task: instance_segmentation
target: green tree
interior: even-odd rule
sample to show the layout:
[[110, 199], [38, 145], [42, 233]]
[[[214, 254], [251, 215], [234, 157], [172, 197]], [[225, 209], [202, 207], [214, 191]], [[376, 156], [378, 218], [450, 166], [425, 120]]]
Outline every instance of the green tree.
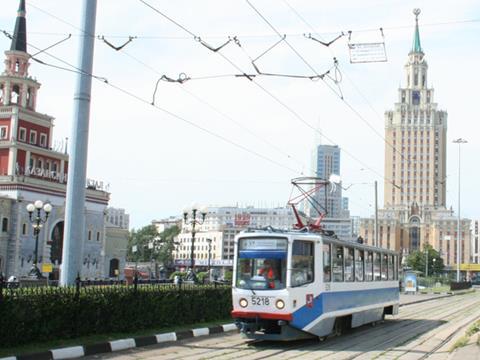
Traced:
[[[154, 260], [164, 265], [170, 265], [173, 261], [172, 253], [174, 249], [174, 239], [180, 232], [179, 226], [174, 226], [165, 230], [165, 231], [159, 234], [155, 225], [148, 225], [137, 230], [133, 229], [130, 233], [128, 245], [129, 243], [127, 258], [129, 261], [133, 261], [137, 260], [143, 262]], [[133, 253], [133, 246], [137, 246], [137, 252]]]
[[[159, 237], [160, 234], [158, 233], [157, 228], [153, 225], [149, 225], [141, 228], [137, 230], [133, 229], [130, 233], [128, 241], [128, 247], [127, 260], [132, 261], [138, 260], [139, 261], [149, 261], [151, 254], [152, 250], [148, 248], [148, 243]], [[136, 246], [137, 251], [135, 253], [132, 249]]]
[[425, 275], [425, 267], [426, 261], [428, 258], [428, 275], [439, 275], [443, 271], [444, 267], [443, 259], [440, 256], [439, 252], [435, 250], [432, 246], [427, 244], [425, 245], [423, 250], [417, 250], [412, 252], [407, 258], [406, 262], [408, 267], [409, 267], [413, 270], [421, 272]]

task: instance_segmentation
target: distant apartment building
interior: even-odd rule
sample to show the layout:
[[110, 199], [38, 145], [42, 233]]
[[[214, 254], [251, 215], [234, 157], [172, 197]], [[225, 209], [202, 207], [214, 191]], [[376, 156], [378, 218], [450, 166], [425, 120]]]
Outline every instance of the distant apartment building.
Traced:
[[[291, 208], [260, 208], [248, 207], [244, 208], [238, 207], [208, 207], [208, 211], [204, 223], [196, 227], [197, 232], [194, 247], [195, 264], [202, 265], [206, 265], [208, 260], [208, 249], [209, 239], [211, 239], [211, 249], [210, 253], [212, 264], [222, 266], [231, 266], [234, 254], [234, 236], [240, 232], [249, 228], [261, 228], [269, 226], [278, 229], [291, 229], [296, 219]], [[174, 254], [175, 259], [177, 263], [188, 265], [191, 258], [191, 247], [192, 243], [191, 232], [191, 226], [182, 222], [182, 230], [176, 240], [177, 244]]]
[[471, 258], [472, 256], [471, 262], [476, 264], [480, 264], [480, 245], [479, 230], [480, 220], [477, 219], [472, 221], [471, 234], [472, 238], [471, 251]]
[[107, 221], [111, 224], [117, 226], [123, 229], [129, 229], [129, 214], [126, 214], [125, 209], [109, 207], [106, 210], [107, 215], [106, 213]]
[[[336, 145], [327, 145], [319, 144], [314, 148], [312, 159], [312, 168], [313, 176], [318, 177], [324, 180], [328, 181], [332, 175], [340, 175], [340, 148]], [[332, 184], [320, 189], [314, 194], [314, 199], [322, 209], [322, 213], [326, 213], [326, 218], [343, 218], [343, 211], [342, 190], [341, 186]], [[311, 217], [317, 217], [318, 215], [314, 209], [310, 208], [309, 213]]]
[[161, 233], [168, 229], [169, 229], [174, 226], [182, 227], [181, 226], [182, 222], [182, 218], [180, 217], [174, 216], [170, 216], [170, 217], [158, 220], [153, 220], [152, 223], [157, 229], [158, 233]]

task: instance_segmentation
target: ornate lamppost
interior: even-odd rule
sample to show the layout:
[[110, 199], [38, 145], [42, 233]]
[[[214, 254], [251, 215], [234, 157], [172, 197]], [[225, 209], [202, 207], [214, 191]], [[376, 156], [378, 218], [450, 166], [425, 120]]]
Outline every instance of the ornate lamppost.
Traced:
[[212, 239], [208, 238], [207, 237], [208, 247], [208, 273], [210, 273], [211, 267], [211, 253], [212, 243]]
[[158, 268], [157, 259], [158, 251], [160, 247], [162, 240], [159, 236], [155, 236], [148, 244], [148, 248], [150, 251], [150, 259], [151, 263], [153, 260], [154, 264], [154, 275], [155, 279], [158, 279]]
[[[191, 250], [191, 270], [194, 275], [194, 268], [195, 264], [194, 259], [194, 251], [195, 237], [196, 231], [195, 229], [196, 225], [201, 225], [204, 223], [207, 212], [207, 208], [198, 209], [197, 206], [192, 206], [192, 209], [185, 209], [183, 212], [183, 216], [185, 225], [192, 225], [192, 229], [191, 231], [192, 235]], [[200, 211], [201, 220], [197, 219], [198, 213]], [[190, 219], [189, 218], [189, 213], [191, 210]]]
[[[44, 204], [41, 200], [38, 200], [34, 203], [30, 203], [26, 206], [29, 216], [29, 220], [32, 224], [34, 230], [33, 234], [35, 238], [35, 245], [33, 262], [32, 267], [29, 273], [29, 276], [36, 279], [39, 279], [43, 277], [37, 265], [38, 261], [38, 244], [39, 236], [41, 229], [46, 222], [52, 209], [52, 205], [48, 203]], [[44, 216], [43, 218], [41, 212], [42, 208], [44, 212]]]

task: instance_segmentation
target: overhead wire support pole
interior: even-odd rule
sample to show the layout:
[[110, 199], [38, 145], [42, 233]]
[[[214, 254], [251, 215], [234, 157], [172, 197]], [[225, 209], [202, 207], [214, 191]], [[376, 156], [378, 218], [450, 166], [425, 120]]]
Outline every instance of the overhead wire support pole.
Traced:
[[458, 144], [458, 207], [457, 230], [457, 240], [456, 273], [456, 278], [457, 282], [460, 282], [460, 268], [461, 254], [460, 256], [461, 248], [461, 240], [460, 242], [461, 234], [461, 221], [460, 208], [461, 210], [460, 203], [461, 199], [460, 195], [461, 187], [461, 169], [460, 165], [461, 155], [461, 144], [467, 143], [467, 140], [460, 138], [452, 142]]
[[375, 234], [374, 236], [375, 242], [374, 246], [378, 247], [379, 245], [379, 236], [378, 231], [379, 227], [378, 222], [378, 182], [375, 180], [374, 184], [375, 188], [375, 230], [374, 228]]
[[79, 48], [79, 67], [81, 71], [77, 77], [77, 84], [74, 96], [74, 117], [71, 132], [71, 147], [69, 156], [67, 189], [66, 196], [64, 241], [62, 257], [63, 261], [61, 268], [60, 285], [65, 286], [74, 285], [76, 276], [80, 271], [80, 260], [85, 227], [85, 210], [86, 174], [88, 147], [88, 136], [92, 79], [93, 61], [94, 49], [97, 0], [83, 0], [82, 13], [83, 36]]

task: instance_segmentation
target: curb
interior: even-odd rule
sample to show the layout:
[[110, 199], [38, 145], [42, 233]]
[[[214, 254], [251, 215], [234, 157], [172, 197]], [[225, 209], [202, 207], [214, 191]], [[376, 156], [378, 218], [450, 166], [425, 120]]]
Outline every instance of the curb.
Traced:
[[71, 359], [98, 354], [109, 353], [138, 347], [142, 347], [152, 345], [169, 342], [173, 342], [191, 338], [233, 331], [238, 330], [234, 323], [211, 327], [201, 328], [176, 332], [164, 333], [155, 335], [123, 339], [100, 343], [82, 346], [76, 346], [54, 349], [47, 351], [23, 355], [6, 357], [0, 358], [0, 360], [52, 360]]

